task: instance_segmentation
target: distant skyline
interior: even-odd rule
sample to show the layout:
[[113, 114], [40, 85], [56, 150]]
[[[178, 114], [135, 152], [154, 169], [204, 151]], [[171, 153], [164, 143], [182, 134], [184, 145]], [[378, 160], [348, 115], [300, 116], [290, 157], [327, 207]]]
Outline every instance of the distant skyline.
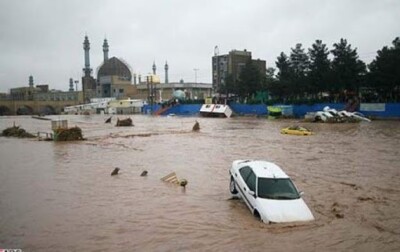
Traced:
[[79, 89], [84, 66], [84, 57], [83, 44], [85, 33], [90, 39], [90, 62], [94, 78], [103, 58], [102, 44], [106, 37], [109, 44], [109, 57], [118, 57], [128, 63], [133, 73], [147, 74], [152, 72], [153, 61], [157, 66], [157, 72], [164, 81], [164, 63], [168, 61], [170, 82], [178, 82], [181, 78], [186, 82], [201, 82], [212, 83], [211, 58], [214, 53], [214, 47], [218, 45], [220, 54], [226, 54], [233, 49], [251, 51], [253, 58], [267, 60], [267, 66], [276, 68], [275, 60], [282, 51], [289, 55], [296, 43], [302, 43], [303, 48], [309, 49], [316, 39], [321, 39], [331, 50], [333, 44], [344, 38], [357, 50], [361, 60], [368, 64], [376, 57], [376, 51], [386, 45], [390, 45], [395, 37], [400, 37], [399, 15], [400, 11], [400, 1], [394, 0], [318, 0], [291, 1], [275, 0], [253, 0], [249, 1], [229, 0], [203, 0], [199, 1], [167, 0], [140, 1], [132, 0], [67, 1], [57, 0], [0, 0], [0, 46], [2, 53], [0, 60], [0, 92], [9, 92], [10, 88], [28, 86], [28, 78], [32, 74], [35, 84], [49, 84], [51, 89], [69, 90], [69, 77], [79, 81]]

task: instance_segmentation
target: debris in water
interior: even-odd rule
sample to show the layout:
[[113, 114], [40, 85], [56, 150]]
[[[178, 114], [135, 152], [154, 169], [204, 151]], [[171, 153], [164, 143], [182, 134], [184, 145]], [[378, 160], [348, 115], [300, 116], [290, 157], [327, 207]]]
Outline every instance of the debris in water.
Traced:
[[2, 136], [10, 137], [27, 138], [33, 138], [35, 137], [33, 134], [26, 132], [26, 130], [17, 126], [16, 127], [15, 124], [11, 127], [7, 128], [2, 132]]
[[121, 119], [117, 118], [117, 122], [116, 126], [133, 126], [132, 119], [130, 118], [119, 120]]
[[105, 122], [106, 123], [111, 123], [111, 120], [112, 116], [108, 118]]
[[82, 131], [79, 127], [75, 126], [76, 127], [68, 128], [58, 128], [53, 130], [54, 134], [54, 140], [57, 141], [69, 141], [80, 140], [84, 140], [83, 138]]
[[179, 180], [177, 177], [175, 172], [173, 172], [167, 175], [160, 179], [162, 180], [162, 181], [171, 183], [179, 185], [185, 188], [188, 183], [189, 182], [185, 179], [183, 179]]
[[140, 176], [147, 176], [148, 172], [147, 170], [144, 170], [141, 174]]
[[120, 169], [120, 168], [117, 167], [112, 171], [111, 176], [118, 175], [118, 173]]
[[200, 131], [200, 126], [198, 121], [196, 119], [196, 121], [192, 129], [192, 131]]

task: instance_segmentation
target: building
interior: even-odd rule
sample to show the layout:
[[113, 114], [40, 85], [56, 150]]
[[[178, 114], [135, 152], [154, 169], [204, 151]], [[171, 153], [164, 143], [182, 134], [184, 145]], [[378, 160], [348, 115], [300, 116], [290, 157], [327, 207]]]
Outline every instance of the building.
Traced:
[[97, 97], [114, 97], [118, 99], [128, 98], [136, 93], [135, 86], [131, 84], [132, 77], [131, 72], [129, 68], [126, 63], [115, 57], [110, 58], [112, 59], [108, 59], [98, 68], [97, 79], [98, 86], [97, 89]]
[[[208, 83], [186, 83], [182, 82], [175, 82], [156, 84], [153, 85], [154, 91], [154, 97], [155, 95], [154, 101], [158, 103], [159, 102], [168, 101], [174, 97], [174, 92], [178, 90], [185, 92], [186, 99], [196, 100], [200, 99], [204, 99], [212, 95], [212, 84]], [[151, 93], [151, 87], [145, 83], [137, 85], [137, 95], [134, 97], [137, 99], [148, 99]]]
[[160, 83], [160, 79], [157, 73], [157, 67], [154, 60], [152, 67], [152, 73], [142, 78], [141, 74], [132, 74], [129, 65], [121, 59], [116, 57], [109, 58], [109, 45], [107, 39], [104, 40], [103, 47], [103, 51], [104, 59], [101, 65], [97, 69], [97, 80], [92, 77], [92, 70], [90, 67], [90, 57], [89, 52], [90, 48], [90, 44], [87, 36], [85, 36], [83, 46], [85, 54], [85, 66], [83, 69], [84, 75], [82, 79], [83, 92], [85, 97], [85, 102], [89, 102], [93, 97], [102, 98], [110, 97], [118, 100], [135, 99], [142, 99], [151, 102], [157, 102], [169, 100], [173, 97], [174, 92], [178, 90], [185, 92], [187, 99], [203, 99], [212, 95], [212, 84], [200, 83], [169, 82], [168, 75], [169, 66], [166, 61], [164, 67], [165, 73], [165, 83]]
[[212, 60], [212, 64], [213, 90], [216, 94], [220, 87], [225, 81], [225, 80], [230, 74], [233, 78], [235, 82], [238, 80], [241, 72], [245, 65], [250, 62], [256, 65], [259, 69], [262, 75], [265, 76], [266, 72], [266, 61], [258, 59], [256, 60], [252, 59], [252, 55], [250, 51], [244, 50], [243, 51], [235, 50], [230, 51], [229, 54], [223, 55], [219, 55], [218, 48], [216, 46]]

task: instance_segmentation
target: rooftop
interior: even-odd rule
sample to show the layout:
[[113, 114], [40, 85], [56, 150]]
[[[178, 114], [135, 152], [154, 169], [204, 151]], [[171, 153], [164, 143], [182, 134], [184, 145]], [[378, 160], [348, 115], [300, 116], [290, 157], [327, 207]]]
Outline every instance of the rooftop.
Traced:
[[259, 160], [243, 160], [241, 163], [239, 160], [238, 164], [243, 167], [246, 166], [250, 166], [256, 175], [257, 177], [274, 178], [288, 178], [288, 175], [284, 172], [283, 172], [281, 168], [275, 164], [271, 162]]

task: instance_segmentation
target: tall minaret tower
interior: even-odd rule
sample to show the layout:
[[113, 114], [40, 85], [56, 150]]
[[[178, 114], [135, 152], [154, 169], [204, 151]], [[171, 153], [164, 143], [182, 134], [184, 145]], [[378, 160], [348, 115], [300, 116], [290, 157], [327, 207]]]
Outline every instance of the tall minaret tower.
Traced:
[[70, 92], [74, 91], [73, 84], [73, 80], [71, 77], [69, 80], [69, 90]]
[[153, 75], [156, 75], [156, 68], [155, 61], [153, 61], [153, 67], [152, 65]]
[[83, 46], [85, 53], [85, 68], [83, 69], [85, 76], [85, 77], [89, 77], [91, 75], [92, 69], [90, 67], [90, 62], [89, 55], [90, 45], [87, 34], [85, 37], [85, 39], [83, 45]]
[[104, 39], [103, 48], [104, 58], [104, 62], [106, 62], [109, 58], [108, 59], [109, 46], [107, 40], [108, 39]]
[[165, 84], [168, 84], [168, 71], [169, 67], [167, 61], [166, 62], [164, 67], [165, 71]]
[[34, 84], [33, 77], [32, 75], [30, 76], [29, 77], [29, 87], [33, 88]]

